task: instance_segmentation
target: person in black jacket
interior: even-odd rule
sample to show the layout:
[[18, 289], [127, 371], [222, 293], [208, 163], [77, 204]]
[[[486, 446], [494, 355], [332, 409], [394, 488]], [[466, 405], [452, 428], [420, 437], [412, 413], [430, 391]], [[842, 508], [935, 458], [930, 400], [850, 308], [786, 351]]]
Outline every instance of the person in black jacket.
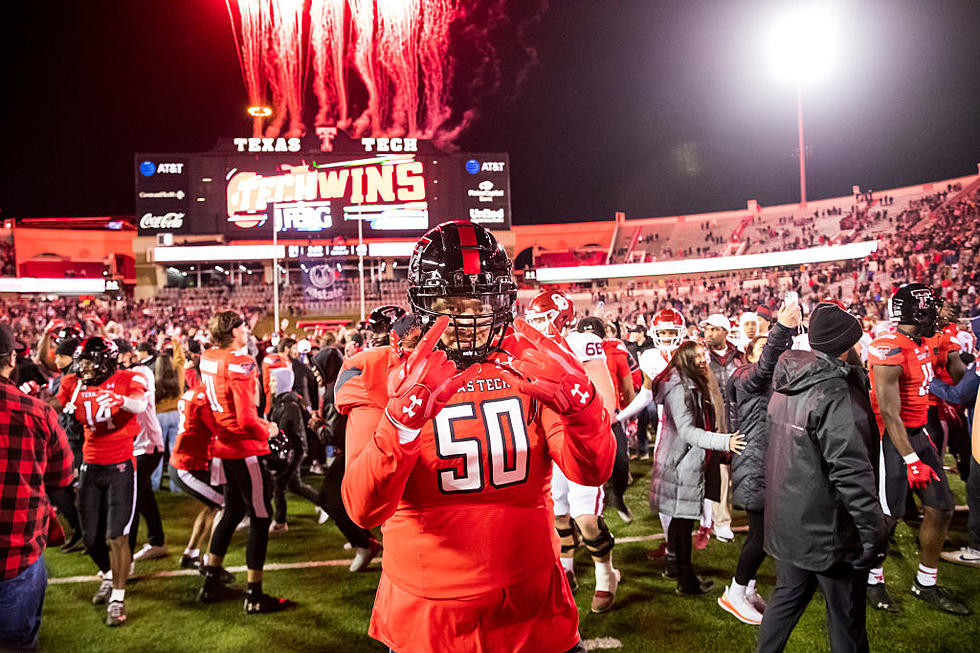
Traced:
[[293, 370], [290, 366], [271, 369], [271, 389], [273, 397], [270, 417], [279, 429], [280, 437], [285, 437], [290, 454], [284, 467], [273, 472], [274, 488], [273, 494], [274, 518], [269, 531], [276, 532], [284, 532], [288, 530], [286, 519], [287, 507], [285, 493], [287, 489], [318, 506], [318, 494], [313, 488], [303, 482], [299, 470], [306, 453], [306, 421], [300, 397], [292, 388], [294, 383]]
[[718, 600], [720, 606], [745, 624], [756, 625], [761, 623], [765, 603], [755, 590], [755, 576], [765, 556], [763, 548], [764, 517], [765, 455], [768, 438], [766, 427], [766, 413], [771, 393], [772, 376], [779, 356], [790, 348], [794, 336], [801, 321], [801, 311], [797, 303], [781, 307], [776, 323], [766, 335], [754, 337], [745, 348], [749, 364], [739, 367], [729, 379], [727, 393], [733, 408], [729, 427], [745, 435], [746, 447], [740, 455], [733, 457], [731, 468], [733, 493], [733, 505], [746, 511], [749, 523], [749, 531], [741, 552], [732, 583]]
[[769, 444], [766, 454], [764, 548], [777, 562], [777, 583], [763, 616], [757, 651], [781, 651], [819, 584], [825, 597], [831, 651], [869, 651], [865, 622], [867, 570], [884, 560], [889, 529], [878, 499], [874, 460], [878, 459], [879, 437], [870, 404], [869, 385], [855, 346], [863, 333], [857, 319], [833, 304], [821, 303], [814, 309], [810, 321], [809, 340], [812, 351], [792, 351], [782, 354], [774, 373], [773, 394], [768, 406]]

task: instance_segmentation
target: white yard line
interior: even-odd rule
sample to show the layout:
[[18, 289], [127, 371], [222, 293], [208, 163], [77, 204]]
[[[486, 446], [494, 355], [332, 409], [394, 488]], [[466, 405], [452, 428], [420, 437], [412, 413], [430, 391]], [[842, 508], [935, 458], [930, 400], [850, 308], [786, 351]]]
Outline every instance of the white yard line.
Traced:
[[[271, 563], [264, 566], [264, 571], [273, 571], [338, 566], [349, 567], [353, 559], [338, 560], [310, 561], [291, 563]], [[185, 576], [201, 576], [197, 569], [179, 569], [174, 570], [161, 571], [135, 575], [134, 577], [143, 580], [154, 578], [165, 578]], [[78, 576], [49, 578], [48, 584], [62, 584], [88, 582], [100, 580], [98, 576]], [[246, 571], [246, 566], [227, 567], [227, 570], [234, 573]]]

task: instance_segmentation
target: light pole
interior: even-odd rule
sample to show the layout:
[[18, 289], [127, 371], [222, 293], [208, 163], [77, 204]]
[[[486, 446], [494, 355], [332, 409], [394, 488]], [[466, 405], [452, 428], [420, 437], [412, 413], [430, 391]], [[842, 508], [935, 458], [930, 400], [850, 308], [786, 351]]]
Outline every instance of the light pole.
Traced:
[[802, 84], [798, 82], [796, 86], [797, 88], [797, 112], [798, 134], [799, 160], [800, 188], [800, 205], [801, 213], [806, 209], [807, 199], [806, 190], [805, 153], [805, 145], [803, 119]]
[[804, 211], [807, 203], [805, 158], [806, 154], [803, 119], [803, 85], [818, 81], [829, 73], [834, 63], [834, 56], [838, 53], [837, 22], [831, 2], [799, 2], [790, 5], [774, 18], [769, 35], [770, 57], [777, 77], [795, 82], [797, 96], [797, 116], [800, 184], [800, 213]]

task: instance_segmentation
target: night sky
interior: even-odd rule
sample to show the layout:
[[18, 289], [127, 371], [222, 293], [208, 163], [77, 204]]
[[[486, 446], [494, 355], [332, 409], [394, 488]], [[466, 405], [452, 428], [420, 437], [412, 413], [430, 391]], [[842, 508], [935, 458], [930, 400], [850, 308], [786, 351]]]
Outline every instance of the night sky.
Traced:
[[[779, 3], [750, 1], [556, 0], [536, 16], [538, 0], [512, 0], [513, 23], [495, 25], [488, 38], [501, 54], [502, 88], [488, 95], [459, 91], [453, 105], [458, 112], [476, 101], [477, 120], [458, 142], [462, 150], [510, 152], [514, 223], [609, 219], [616, 210], [640, 217], [743, 208], [748, 198], [766, 205], [798, 201], [795, 88], [774, 80], [762, 48], [768, 18]], [[6, 3], [4, 20], [2, 84], [6, 119], [0, 163], [0, 216], [126, 215], [134, 211], [132, 163], [136, 151], [197, 151], [211, 148], [218, 137], [249, 135], [245, 97], [224, 0], [94, 1], [82, 2]], [[974, 0], [867, 0], [845, 3], [843, 39], [836, 49], [840, 62], [830, 79], [804, 91], [809, 199], [848, 194], [853, 184], [880, 189], [975, 173], [980, 159], [980, 88], [975, 67], [980, 58], [980, 4]], [[475, 88], [466, 65], [468, 44], [460, 43], [456, 84]], [[310, 119], [316, 106], [311, 92], [306, 103]]]

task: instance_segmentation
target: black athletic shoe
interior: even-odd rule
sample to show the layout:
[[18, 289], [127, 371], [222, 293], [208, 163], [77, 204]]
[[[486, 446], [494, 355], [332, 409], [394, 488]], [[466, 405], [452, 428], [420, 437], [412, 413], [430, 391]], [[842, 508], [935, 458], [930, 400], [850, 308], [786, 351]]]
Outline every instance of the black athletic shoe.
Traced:
[[713, 588], [715, 582], [708, 580], [703, 580], [694, 575], [689, 578], [684, 580], [679, 579], [675, 590], [678, 595], [697, 596], [704, 595]]
[[236, 590], [221, 582], [217, 577], [207, 576], [205, 579], [204, 584], [199, 593], [199, 600], [204, 603], [211, 603], [238, 596], [240, 596], [240, 590]]
[[200, 569], [200, 556], [194, 556], [182, 555], [180, 563], [180, 567], [183, 569]]
[[206, 566], [201, 566], [197, 569], [202, 576], [207, 577], [209, 573], [213, 573], [213, 574], [218, 582], [225, 585], [232, 585], [236, 582], [236, 578], [233, 574], [222, 567], [216, 568], [217, 570], [213, 572], [209, 572], [209, 568]]
[[81, 550], [84, 547], [81, 529], [74, 530], [71, 537], [60, 549], [62, 552], [69, 553]]
[[955, 598], [944, 588], [937, 585], [928, 587], [921, 585], [915, 578], [911, 590], [913, 596], [940, 610], [951, 614], [963, 616], [971, 614], [970, 609], [964, 604]]
[[677, 578], [677, 559], [676, 554], [667, 551], [665, 558], [665, 566], [662, 574], [664, 578], [671, 579]]
[[632, 513], [629, 507], [627, 506], [623, 497], [618, 495], [614, 492], [609, 492], [607, 495], [607, 505], [614, 508], [617, 512], [619, 517], [625, 523], [631, 523], [633, 519]]
[[895, 614], [901, 612], [901, 605], [889, 596], [885, 584], [881, 583], [867, 586], [867, 602], [875, 609]]
[[244, 610], [248, 615], [270, 613], [281, 611], [290, 605], [290, 601], [286, 599], [274, 597], [264, 593], [258, 594], [247, 594], [244, 603]]

